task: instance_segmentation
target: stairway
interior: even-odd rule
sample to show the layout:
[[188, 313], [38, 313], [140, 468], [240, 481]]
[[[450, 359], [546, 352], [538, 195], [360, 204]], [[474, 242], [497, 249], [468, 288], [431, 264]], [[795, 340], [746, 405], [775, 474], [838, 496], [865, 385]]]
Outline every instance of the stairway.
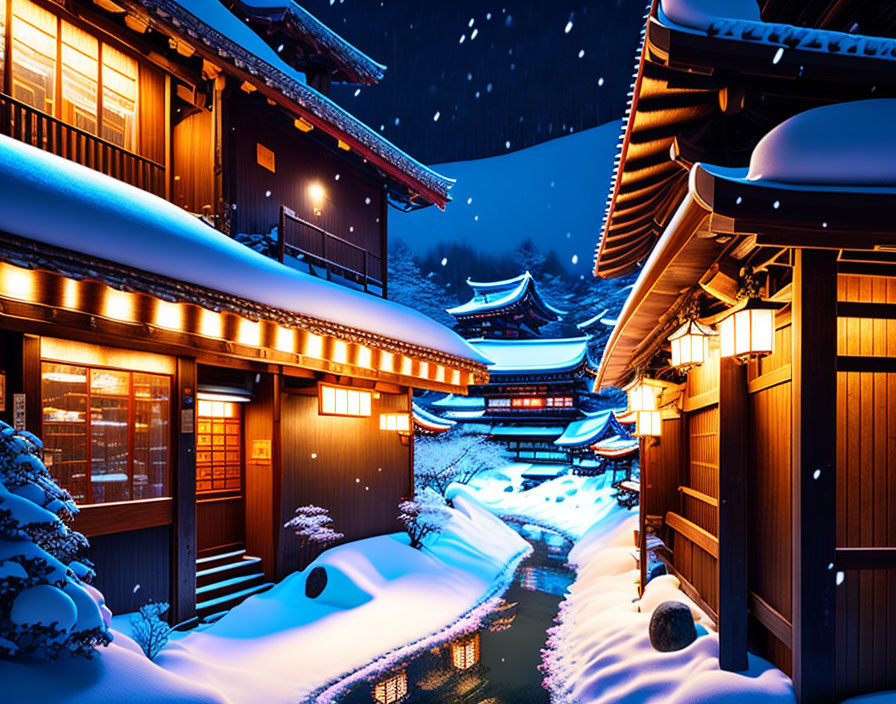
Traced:
[[265, 580], [260, 558], [246, 555], [245, 548], [240, 546], [230, 546], [205, 554], [196, 561], [197, 570], [196, 575], [196, 613], [200, 621], [207, 623], [215, 621], [225, 613], [248, 597], [270, 589], [274, 585]]

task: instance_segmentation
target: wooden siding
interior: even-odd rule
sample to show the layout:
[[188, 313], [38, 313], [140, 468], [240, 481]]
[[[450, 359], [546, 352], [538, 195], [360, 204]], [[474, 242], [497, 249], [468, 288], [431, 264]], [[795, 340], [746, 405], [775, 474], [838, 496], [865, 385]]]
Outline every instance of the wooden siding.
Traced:
[[[748, 364], [748, 425], [751, 438], [748, 444], [749, 457], [747, 530], [748, 540], [748, 586], [752, 605], [752, 642], [761, 654], [789, 674], [791, 670], [790, 632], [792, 619], [791, 464], [791, 328], [789, 311], [778, 313], [773, 354]], [[783, 629], [786, 640], [782, 640], [775, 635], [774, 628]], [[755, 608], [757, 598], [771, 609]]]
[[[398, 433], [379, 430], [379, 411], [409, 411], [407, 394], [383, 394], [374, 403], [374, 413], [369, 419], [318, 415], [318, 395], [288, 393], [283, 395], [281, 413], [282, 439], [282, 490], [278, 522], [280, 527], [293, 516], [296, 507], [308, 504], [320, 505], [329, 509], [337, 530], [345, 534], [347, 541], [400, 530], [396, 516], [399, 500], [411, 492], [411, 466], [410, 446], [402, 443]], [[300, 550], [291, 529], [280, 528], [278, 556], [278, 577], [305, 566], [315, 554], [308, 550]]]
[[[226, 180], [230, 185], [229, 200], [236, 207], [232, 212], [232, 233], [269, 233], [279, 222], [281, 204], [292, 209], [296, 215], [341, 238], [384, 258], [385, 224], [382, 214], [384, 189], [372, 176], [359, 174], [346, 158], [316, 142], [313, 137], [299, 131], [286, 116], [274, 111], [262, 101], [234, 93], [226, 120], [230, 126], [227, 145], [230, 155]], [[325, 193], [320, 215], [316, 217], [308, 186], [316, 182], [322, 186]], [[258, 164], [257, 144], [274, 152], [275, 173]]]
[[[837, 547], [896, 547], [896, 378], [896, 374], [870, 371], [850, 371], [837, 373]], [[838, 696], [843, 697], [878, 689], [896, 688], [896, 569], [845, 570], [842, 583], [837, 589], [836, 627], [837, 639], [836, 674]], [[896, 358], [896, 319], [840, 317], [838, 321], [838, 355]], [[841, 274], [838, 279], [838, 301], [896, 305], [896, 277]]]
[[[262, 565], [267, 579], [275, 579], [275, 536], [279, 534], [281, 524], [275, 520], [279, 511], [275, 513], [274, 507], [277, 503], [277, 494], [275, 490], [279, 480], [276, 474], [279, 470], [278, 420], [275, 403], [279, 396], [280, 375], [263, 374], [260, 381], [255, 387], [255, 398], [244, 408], [244, 448], [245, 540], [247, 553], [262, 558]], [[272, 461], [252, 460], [253, 444], [258, 441], [270, 442], [272, 447]]]
[[245, 506], [242, 497], [198, 499], [197, 504], [197, 554], [204, 550], [245, 542]]
[[171, 529], [168, 525], [141, 530], [91, 537], [88, 557], [95, 563], [97, 575], [94, 585], [105, 595], [107, 604], [113, 613], [126, 613], [135, 611], [148, 600], [169, 602], [170, 598]]
[[167, 114], [166, 85], [165, 75], [161, 71], [145, 62], [141, 62], [139, 70], [140, 74], [138, 102], [139, 109], [138, 120], [138, 150], [141, 156], [160, 164], [166, 164], [166, 124], [170, 118]]
[[171, 194], [173, 203], [193, 213], [215, 213], [217, 209], [214, 188], [214, 150], [213, 117], [210, 111], [203, 109], [198, 109], [179, 121], [174, 127], [172, 133], [172, 152], [173, 177]]

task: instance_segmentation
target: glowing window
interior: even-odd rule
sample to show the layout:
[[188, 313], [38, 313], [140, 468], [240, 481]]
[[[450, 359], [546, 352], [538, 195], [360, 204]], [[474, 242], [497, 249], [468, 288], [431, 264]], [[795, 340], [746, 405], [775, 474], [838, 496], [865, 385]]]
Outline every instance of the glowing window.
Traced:
[[477, 663], [479, 659], [479, 634], [476, 633], [471, 636], [452, 643], [452, 662], [455, 667], [462, 670], [468, 669]]
[[324, 415], [334, 415], [360, 417], [369, 417], [371, 413], [372, 392], [365, 390], [322, 383], [319, 386], [319, 414]]
[[110, 46], [103, 44], [102, 69], [103, 96], [102, 105], [102, 138], [131, 151], [136, 149], [136, 133], [138, 86], [138, 64], [134, 59]]
[[56, 83], [58, 36], [58, 20], [53, 14], [27, 0], [12, 0], [11, 40], [12, 58], [11, 64], [13, 98], [47, 113], [54, 113]]
[[376, 683], [374, 687], [374, 700], [380, 704], [392, 704], [402, 699], [407, 693], [407, 677], [405, 671], [400, 671]]
[[65, 122], [95, 135], [97, 131], [97, 108], [99, 61], [99, 43], [96, 38], [67, 22], [62, 22], [61, 61], [61, 82], [62, 94], [61, 117]]
[[197, 493], [239, 489], [241, 485], [241, 436], [242, 432], [240, 404], [234, 402], [205, 400], [199, 399], [197, 403], [196, 470], [196, 489]]

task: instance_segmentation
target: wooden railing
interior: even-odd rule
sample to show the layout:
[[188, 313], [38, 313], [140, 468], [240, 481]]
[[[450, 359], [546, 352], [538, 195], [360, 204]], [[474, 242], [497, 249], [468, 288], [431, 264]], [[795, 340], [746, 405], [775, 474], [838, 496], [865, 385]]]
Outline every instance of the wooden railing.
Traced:
[[281, 206], [278, 234], [278, 258], [282, 263], [286, 255], [292, 256], [314, 267], [323, 268], [328, 281], [334, 274], [361, 284], [367, 293], [372, 288], [384, 297], [386, 296], [384, 262], [382, 257], [325, 230], [299, 217], [287, 207]]
[[161, 197], [165, 197], [165, 169], [163, 165], [129, 151], [40, 111], [7, 95], [0, 93], [0, 133], [96, 170]]

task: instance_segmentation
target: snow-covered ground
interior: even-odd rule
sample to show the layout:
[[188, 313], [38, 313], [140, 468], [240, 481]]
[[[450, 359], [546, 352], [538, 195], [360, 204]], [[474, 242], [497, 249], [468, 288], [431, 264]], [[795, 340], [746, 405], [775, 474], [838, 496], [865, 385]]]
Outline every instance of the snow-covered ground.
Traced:
[[[371, 676], [417, 648], [425, 647], [461, 628], [468, 628], [497, 602], [530, 547], [523, 539], [475, 502], [458, 497], [443, 534], [429, 537], [423, 550], [410, 549], [405, 534], [381, 536], [342, 545], [325, 552], [303, 572], [292, 574], [267, 593], [252, 597], [204, 631], [193, 632], [169, 644], [152, 663], [144, 657], [138, 646], [123, 633], [115, 633], [114, 643], [89, 661], [66, 656], [54, 662], [34, 661], [0, 662], [0, 681], [16, 684], [14, 689], [5, 688], [3, 702], [82, 703], [95, 702], [277, 703], [295, 704], [313, 695], [316, 701], [328, 701], [339, 687], [323, 690], [348, 675]], [[327, 568], [328, 584], [316, 600], [304, 596], [307, 572], [318, 565]]]
[[499, 517], [535, 524], [555, 531], [576, 542], [597, 522], [607, 531], [633, 512], [627, 509], [621, 509], [613, 498], [612, 472], [598, 477], [585, 477], [566, 475], [548, 480], [527, 491], [522, 491], [523, 475], [533, 467], [529, 464], [516, 463], [477, 475], [468, 485], [453, 484], [446, 493], [452, 498], [460, 496], [471, 497]]
[[[758, 656], [749, 655], [749, 670], [741, 674], [721, 671], [718, 664], [718, 636], [701, 610], [679, 590], [677, 578], [668, 574], [651, 580], [639, 601], [637, 587], [639, 573], [632, 552], [636, 515], [613, 526], [598, 523], [575, 545], [568, 558], [577, 568], [577, 578], [560, 608], [557, 627], [552, 630], [544, 656], [547, 687], [555, 704], [741, 704], [753, 702], [765, 704], [791, 704], [795, 703], [791, 682], [783, 673]], [[648, 625], [654, 608], [668, 599], [688, 604], [697, 624], [698, 638], [687, 647], [676, 652], [658, 652], [649, 644]]]

